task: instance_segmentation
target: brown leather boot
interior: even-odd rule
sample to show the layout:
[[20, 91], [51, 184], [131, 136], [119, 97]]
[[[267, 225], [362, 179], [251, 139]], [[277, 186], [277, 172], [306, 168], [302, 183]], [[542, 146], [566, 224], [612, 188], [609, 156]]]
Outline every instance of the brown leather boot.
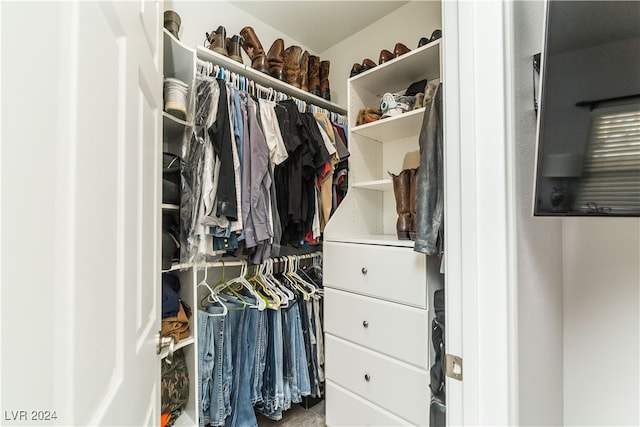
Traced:
[[320, 76], [319, 65], [320, 61], [319, 57], [314, 55], [309, 55], [309, 61], [308, 65], [309, 71], [308, 75], [309, 77], [309, 92], [317, 96], [321, 96], [320, 87]]
[[266, 55], [262, 46], [252, 27], [246, 26], [240, 32], [243, 41], [242, 46], [252, 62], [251, 67], [263, 73], [269, 74], [269, 70]]
[[181, 24], [181, 19], [178, 13], [172, 10], [164, 10], [164, 27], [177, 39], [179, 39], [179, 31]]
[[410, 189], [409, 200], [410, 224], [409, 234], [412, 241], [415, 241], [417, 229], [416, 216], [416, 192], [417, 178], [418, 168], [414, 169], [410, 169]]
[[411, 217], [410, 210], [410, 189], [411, 169], [406, 169], [401, 171], [398, 175], [388, 172], [392, 179], [398, 217], [396, 226], [398, 240], [409, 240], [410, 238]]
[[228, 56], [226, 45], [226, 30], [223, 26], [219, 26], [216, 30], [211, 33], [206, 33], [207, 39], [210, 44], [208, 47], [209, 49], [214, 51], [225, 56]]
[[301, 56], [300, 61], [300, 88], [305, 91], [309, 92], [309, 53], [305, 50]]
[[243, 64], [243, 60], [241, 54], [241, 39], [239, 35], [234, 35], [231, 39], [227, 39], [226, 42], [227, 46], [226, 47], [229, 58], [230, 58], [242, 64]]
[[394, 48], [394, 53], [395, 57], [398, 57], [411, 51], [410, 50], [406, 45], [405, 45], [401, 43], [397, 43]]
[[302, 49], [298, 46], [289, 46], [284, 52], [284, 69], [285, 81], [289, 84], [297, 88], [301, 88], [300, 79], [300, 62], [302, 54]]
[[395, 58], [394, 54], [389, 51], [385, 49], [384, 49], [380, 52], [378, 65], [380, 65], [390, 60]]
[[330, 102], [330, 86], [329, 81], [330, 61], [326, 60], [320, 62], [320, 87], [321, 97], [326, 100]]
[[286, 81], [285, 79], [283, 70], [284, 66], [284, 44], [283, 39], [279, 38], [274, 41], [267, 54], [267, 59], [269, 66], [269, 74], [273, 77], [282, 81]]

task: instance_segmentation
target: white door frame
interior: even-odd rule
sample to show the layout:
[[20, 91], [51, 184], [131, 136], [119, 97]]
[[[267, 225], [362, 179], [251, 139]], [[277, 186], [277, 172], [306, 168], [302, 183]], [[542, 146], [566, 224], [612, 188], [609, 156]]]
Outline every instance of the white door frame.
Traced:
[[447, 326], [446, 337], [447, 353], [463, 357], [463, 382], [447, 377], [447, 409], [448, 425], [517, 425], [517, 370], [516, 267], [512, 156], [513, 127], [512, 88], [512, 3], [499, 1], [444, 1], [443, 6], [443, 49], [446, 212], [445, 223], [446, 246], [445, 261]]

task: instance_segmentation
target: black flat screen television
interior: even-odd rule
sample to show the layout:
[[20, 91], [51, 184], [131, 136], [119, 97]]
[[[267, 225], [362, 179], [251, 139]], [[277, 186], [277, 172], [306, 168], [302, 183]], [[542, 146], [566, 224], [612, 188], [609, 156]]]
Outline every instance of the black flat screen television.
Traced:
[[540, 72], [540, 83], [534, 201], [534, 216], [640, 216], [640, 1], [550, 1], [546, 1], [546, 16]]

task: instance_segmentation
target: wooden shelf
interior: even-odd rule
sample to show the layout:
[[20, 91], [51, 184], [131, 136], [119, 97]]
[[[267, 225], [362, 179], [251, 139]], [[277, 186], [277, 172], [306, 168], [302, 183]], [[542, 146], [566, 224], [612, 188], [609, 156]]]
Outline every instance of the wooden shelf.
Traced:
[[349, 79], [349, 83], [354, 87], [365, 90], [380, 97], [386, 92], [395, 93], [406, 90], [411, 83], [425, 79], [429, 81], [440, 78], [440, 39], [415, 49], [401, 56], [353, 77]]
[[399, 115], [378, 120], [374, 122], [354, 127], [351, 131], [355, 134], [364, 136], [377, 141], [384, 142], [396, 140], [414, 136], [416, 135], [416, 129], [420, 128], [426, 108], [422, 108], [410, 111]]

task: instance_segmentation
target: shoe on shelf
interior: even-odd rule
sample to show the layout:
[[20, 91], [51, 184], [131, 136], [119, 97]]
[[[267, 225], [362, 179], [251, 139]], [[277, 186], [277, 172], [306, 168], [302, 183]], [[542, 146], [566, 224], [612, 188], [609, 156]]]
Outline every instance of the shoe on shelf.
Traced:
[[181, 19], [179, 15], [175, 11], [171, 10], [165, 10], [164, 13], [164, 26], [175, 38], [179, 40], [179, 31], [181, 24]]
[[431, 40], [427, 37], [421, 37], [418, 43], [418, 45], [417, 47], [419, 48], [429, 43], [430, 41]]
[[226, 41], [226, 45], [228, 56], [232, 59], [242, 64], [243, 64], [243, 60], [241, 54], [241, 39], [239, 35], [233, 35], [231, 39], [227, 38]]
[[297, 88], [301, 88], [300, 69], [300, 63], [302, 55], [302, 50], [300, 46], [294, 46], [290, 46], [284, 50], [284, 72], [285, 82]]
[[327, 101], [331, 101], [330, 90], [329, 74], [330, 70], [330, 61], [324, 60], [319, 62], [320, 74], [320, 87], [321, 97]]
[[379, 53], [379, 58], [378, 65], [380, 65], [390, 60], [395, 58], [394, 54], [388, 50], [384, 49]]
[[432, 42], [442, 37], [442, 33], [440, 29], [437, 29], [432, 32], [429, 42]]
[[321, 96], [320, 83], [320, 58], [314, 55], [310, 55], [308, 65], [308, 78], [309, 92], [317, 96]]
[[350, 77], [353, 77], [357, 75], [361, 72], [361, 64], [357, 63], [354, 63], [350, 72]]
[[365, 58], [367, 59], [364, 59], [360, 67], [360, 73], [367, 71], [377, 66], [376, 65], [371, 59]]
[[267, 57], [259, 40], [252, 27], [248, 26], [241, 29], [240, 34], [242, 42], [242, 46], [248, 56], [252, 60], [251, 67], [256, 70], [269, 75], [269, 69], [267, 61]]
[[226, 47], [226, 30], [224, 26], [219, 26], [216, 30], [211, 33], [205, 33], [209, 44], [208, 48], [213, 51], [228, 57], [228, 53]]
[[401, 43], [397, 43], [394, 48], [394, 53], [395, 57], [398, 57], [407, 53], [410, 52], [410, 49], [405, 45]]
[[284, 74], [284, 44], [283, 39], [279, 38], [274, 41], [267, 54], [267, 59], [269, 70], [269, 74], [273, 77], [277, 79], [282, 81], [286, 81]]

